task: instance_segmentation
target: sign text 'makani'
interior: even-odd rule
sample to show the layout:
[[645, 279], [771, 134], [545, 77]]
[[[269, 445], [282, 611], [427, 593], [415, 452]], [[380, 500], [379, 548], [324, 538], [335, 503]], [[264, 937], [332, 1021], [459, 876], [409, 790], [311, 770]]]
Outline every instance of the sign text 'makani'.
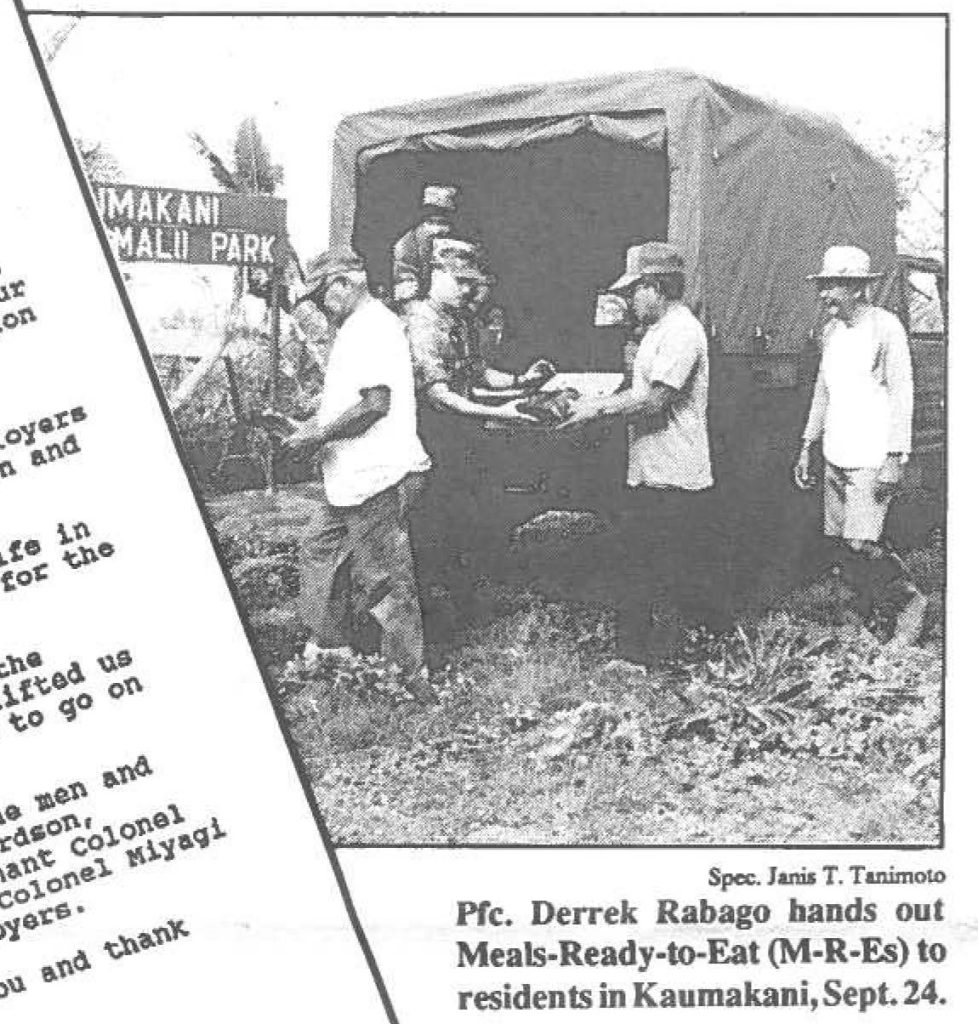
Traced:
[[285, 202], [266, 196], [209, 192], [120, 184], [99, 184], [94, 186], [97, 209], [117, 258], [126, 261], [140, 261], [269, 266], [276, 262], [285, 234]]

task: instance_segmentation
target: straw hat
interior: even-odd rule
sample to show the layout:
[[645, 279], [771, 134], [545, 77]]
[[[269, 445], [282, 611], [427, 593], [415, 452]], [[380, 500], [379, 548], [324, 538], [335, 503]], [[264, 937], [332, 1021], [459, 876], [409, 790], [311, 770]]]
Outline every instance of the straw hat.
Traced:
[[606, 289], [610, 292], [616, 292], [626, 290], [646, 277], [684, 272], [684, 263], [682, 255], [677, 248], [669, 243], [660, 241], [651, 241], [629, 247], [626, 252], [626, 272]]
[[818, 273], [807, 275], [807, 280], [835, 279], [861, 281], [876, 279], [882, 275], [870, 270], [871, 262], [869, 254], [864, 250], [855, 246], [832, 246], [827, 249], [823, 258], [823, 266]]

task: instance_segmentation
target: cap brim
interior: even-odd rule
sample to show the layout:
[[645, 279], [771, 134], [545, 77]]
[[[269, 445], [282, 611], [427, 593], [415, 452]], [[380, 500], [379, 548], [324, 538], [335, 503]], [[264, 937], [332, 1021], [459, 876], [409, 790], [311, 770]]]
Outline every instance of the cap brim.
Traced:
[[880, 279], [883, 275], [880, 273], [870, 273], [862, 275], [840, 274], [831, 274], [815, 273], [817, 274], [806, 275], [806, 280], [810, 281], [827, 280], [846, 280], [859, 281]]
[[623, 291], [631, 287], [642, 279], [642, 275], [635, 273], [626, 273], [610, 285], [602, 290], [613, 293]]
[[459, 270], [432, 264], [432, 269], [440, 270], [445, 273], [449, 274], [457, 280], [474, 282], [482, 284], [491, 284], [495, 283], [495, 278], [489, 277], [477, 271]]
[[297, 293], [296, 302], [297, 303], [309, 300], [316, 294], [323, 289], [326, 280], [321, 280], [316, 283], [311, 285], [307, 283], [301, 292]]

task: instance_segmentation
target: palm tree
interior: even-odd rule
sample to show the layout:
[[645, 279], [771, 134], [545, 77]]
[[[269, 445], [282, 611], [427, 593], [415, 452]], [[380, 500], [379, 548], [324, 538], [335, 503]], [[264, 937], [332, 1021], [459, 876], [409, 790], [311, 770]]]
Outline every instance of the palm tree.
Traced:
[[[219, 186], [226, 191], [242, 194], [272, 195], [283, 182], [284, 174], [282, 166], [272, 161], [270, 152], [261, 135], [254, 118], [246, 118], [239, 125], [236, 132], [229, 166], [198, 132], [190, 132], [190, 138], [196, 150], [207, 162], [212, 175]], [[246, 288], [265, 297], [261, 282], [252, 280], [251, 276], [238, 272], [235, 281], [235, 301], [239, 300]]]
[[225, 162], [208, 144], [198, 132], [191, 133], [190, 137], [198, 153], [207, 160], [212, 174], [219, 185], [226, 190], [239, 193], [272, 195], [285, 179], [282, 166], [272, 162], [270, 153], [259, 131], [254, 118], [247, 118], [239, 124], [235, 135], [230, 168]]

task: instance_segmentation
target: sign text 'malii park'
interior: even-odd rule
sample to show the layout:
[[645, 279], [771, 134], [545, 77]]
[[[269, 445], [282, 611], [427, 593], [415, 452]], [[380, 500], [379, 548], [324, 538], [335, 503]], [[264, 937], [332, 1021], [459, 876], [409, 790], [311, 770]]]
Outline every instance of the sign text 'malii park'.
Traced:
[[262, 195], [213, 192], [113, 183], [92, 185], [98, 210], [118, 260], [270, 267], [284, 262], [286, 247], [286, 201]]

